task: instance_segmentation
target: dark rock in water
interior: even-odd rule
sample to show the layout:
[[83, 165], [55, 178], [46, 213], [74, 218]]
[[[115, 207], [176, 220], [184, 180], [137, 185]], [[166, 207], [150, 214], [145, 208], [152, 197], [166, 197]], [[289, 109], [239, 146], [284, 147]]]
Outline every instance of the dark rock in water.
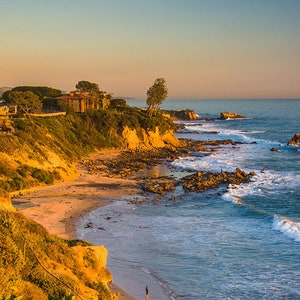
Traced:
[[236, 167], [236, 172], [223, 172], [223, 171], [219, 173], [205, 172], [200, 171], [191, 175], [186, 176], [181, 179], [182, 185], [185, 191], [190, 192], [203, 192], [211, 189], [215, 189], [223, 185], [236, 184], [236, 185], [244, 183], [249, 183], [252, 176], [256, 176], [254, 172], [248, 174], [244, 171]]
[[220, 114], [220, 118], [221, 120], [234, 119], [242, 119], [246, 118], [244, 116], [234, 112], [233, 113], [229, 112], [221, 112]]
[[93, 228], [93, 223], [91, 222], [89, 222], [85, 224], [84, 228]]
[[274, 147], [273, 147], [269, 150], [273, 152], [278, 152], [278, 149]]
[[299, 146], [300, 146], [300, 133], [296, 133], [293, 137], [288, 143], [288, 145]]

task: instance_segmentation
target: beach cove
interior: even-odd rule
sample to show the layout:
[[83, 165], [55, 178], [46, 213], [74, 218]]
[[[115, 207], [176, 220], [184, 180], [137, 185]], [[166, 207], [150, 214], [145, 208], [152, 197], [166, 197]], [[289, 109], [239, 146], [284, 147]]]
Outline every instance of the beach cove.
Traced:
[[[66, 239], [76, 239], [76, 226], [78, 219], [88, 212], [95, 209], [106, 205], [112, 202], [116, 199], [121, 199], [125, 195], [131, 196], [136, 194], [137, 190], [136, 182], [133, 180], [129, 180], [117, 178], [109, 178], [106, 176], [98, 174], [91, 174], [85, 169], [78, 169], [79, 176], [77, 179], [64, 181], [50, 186], [45, 186], [33, 188], [29, 191], [24, 191], [22, 196], [12, 199], [14, 207], [27, 217], [37, 222], [43, 226], [51, 233]], [[119, 154], [119, 150], [105, 150], [90, 156], [89, 159], [110, 159]], [[118, 292], [119, 299], [128, 300], [134, 299], [116, 286], [112, 284], [110, 288], [112, 292]]]

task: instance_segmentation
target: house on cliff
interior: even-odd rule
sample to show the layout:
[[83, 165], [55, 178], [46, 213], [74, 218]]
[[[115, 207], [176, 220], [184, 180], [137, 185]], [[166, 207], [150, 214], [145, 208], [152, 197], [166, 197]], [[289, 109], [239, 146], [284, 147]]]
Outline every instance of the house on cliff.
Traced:
[[13, 133], [14, 131], [12, 120], [11, 121], [10, 117], [17, 114], [17, 106], [15, 105], [10, 105], [9, 103], [1, 102], [0, 105], [0, 133]]
[[8, 103], [5, 102], [1, 102], [0, 105], [0, 117], [11, 116], [16, 114], [17, 112], [17, 107], [16, 105], [12, 105]]
[[84, 113], [86, 111], [91, 109], [94, 110], [107, 107], [108, 105], [107, 103], [112, 99], [111, 95], [104, 92], [98, 95], [91, 95], [88, 93], [74, 91], [55, 98], [57, 101], [66, 105], [72, 109], [76, 112]]

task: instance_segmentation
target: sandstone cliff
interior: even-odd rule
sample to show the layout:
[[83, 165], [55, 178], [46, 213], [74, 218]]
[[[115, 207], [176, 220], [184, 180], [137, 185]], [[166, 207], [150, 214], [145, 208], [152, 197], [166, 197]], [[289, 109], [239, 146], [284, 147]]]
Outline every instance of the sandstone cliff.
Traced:
[[159, 129], [157, 126], [154, 131], [147, 131], [143, 129], [138, 133], [136, 129], [132, 129], [125, 127], [122, 133], [122, 136], [124, 140], [124, 144], [125, 148], [130, 149], [135, 149], [140, 147], [143, 148], [150, 148], [152, 147], [157, 148], [161, 148], [167, 146], [180, 146], [180, 141], [174, 136], [174, 132], [170, 130], [164, 133], [160, 133]]
[[94, 246], [82, 241], [67, 241], [50, 234], [40, 225], [32, 221], [27, 219], [22, 215], [7, 209], [9, 201], [7, 198], [3, 206], [3, 201], [0, 202], [0, 247], [1, 251], [0, 262], [0, 299], [7, 299], [40, 300], [57, 299], [71, 299], [70, 296], [74, 296], [78, 299], [89, 299], [93, 300], [104, 299], [110, 300], [117, 299], [117, 295], [112, 295], [109, 290], [107, 284], [112, 281], [112, 276], [106, 268], [107, 250], [102, 246]]

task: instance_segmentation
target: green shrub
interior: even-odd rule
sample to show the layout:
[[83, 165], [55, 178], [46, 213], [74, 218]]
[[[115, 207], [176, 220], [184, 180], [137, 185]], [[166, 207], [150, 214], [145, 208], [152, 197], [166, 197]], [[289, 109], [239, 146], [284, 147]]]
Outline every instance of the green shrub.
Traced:
[[126, 106], [126, 100], [122, 99], [112, 99], [110, 102], [110, 107], [122, 107]]

